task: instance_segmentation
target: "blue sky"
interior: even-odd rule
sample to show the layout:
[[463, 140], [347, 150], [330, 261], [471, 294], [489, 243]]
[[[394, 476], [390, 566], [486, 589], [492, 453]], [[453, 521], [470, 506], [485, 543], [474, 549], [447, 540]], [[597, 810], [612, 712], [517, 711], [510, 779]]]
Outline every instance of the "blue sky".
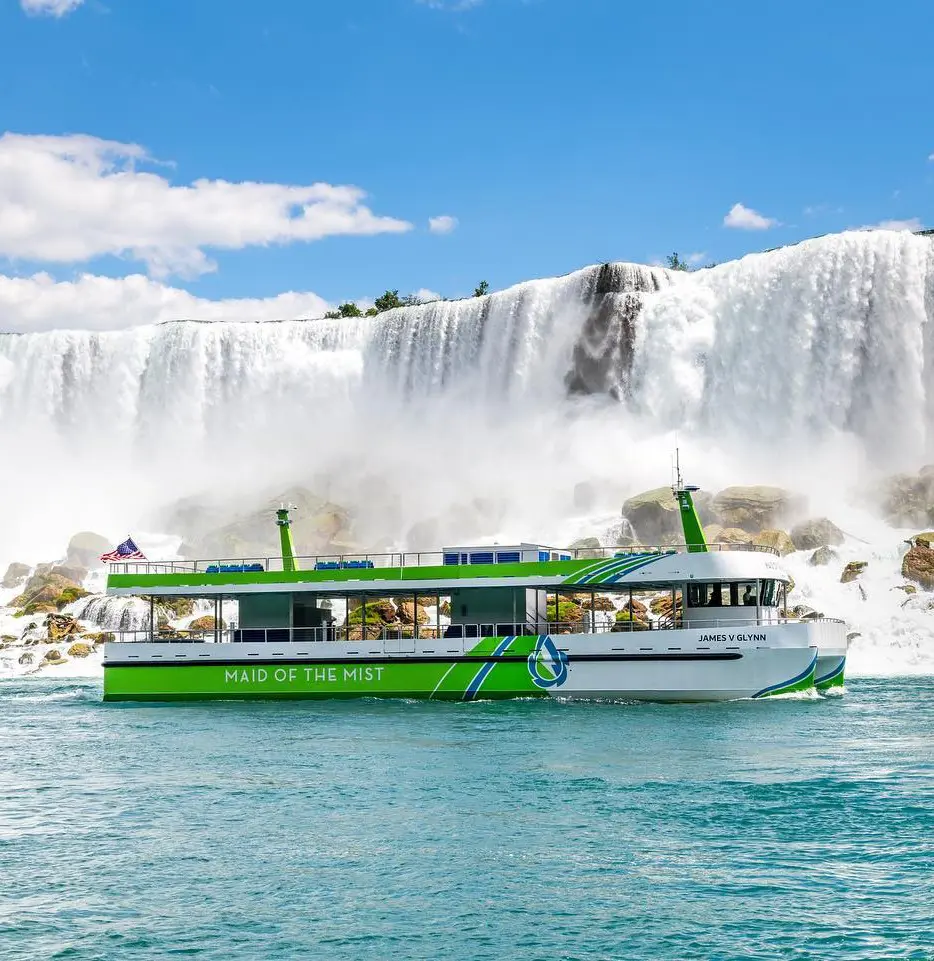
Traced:
[[[41, 270], [66, 283], [85, 273], [115, 279], [134, 273], [202, 300], [272, 297], [284, 291], [313, 291], [328, 301], [425, 288], [456, 297], [484, 278], [495, 288], [609, 259], [651, 262], [674, 250], [714, 262], [845, 227], [900, 221], [934, 222], [934, 5], [917, 0], [883, 3], [743, 2], [640, 4], [616, 0], [340, 0], [282, 0], [260, 4], [228, 0], [0, 0], [0, 130], [28, 137], [0, 147], [0, 274], [21, 279]], [[335, 200], [343, 227], [295, 230], [286, 222], [308, 199], [290, 200], [275, 186], [319, 184], [358, 186], [366, 199]], [[84, 134], [82, 178], [70, 182], [73, 155], [42, 168], [34, 158], [49, 145], [29, 138]], [[272, 184], [266, 201], [234, 189], [229, 201], [178, 189], [202, 180]], [[151, 175], [149, 206], [137, 211], [126, 181], [141, 172]], [[143, 149], [101, 165], [96, 139]], [[428, 218], [456, 217], [454, 230], [431, 232]]]

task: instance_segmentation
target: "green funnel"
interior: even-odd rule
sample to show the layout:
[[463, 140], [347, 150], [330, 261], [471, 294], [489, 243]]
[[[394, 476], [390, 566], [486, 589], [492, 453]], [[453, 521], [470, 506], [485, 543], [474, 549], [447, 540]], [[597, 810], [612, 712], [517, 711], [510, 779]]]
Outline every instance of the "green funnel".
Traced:
[[295, 555], [291, 529], [291, 521], [289, 515], [290, 507], [282, 507], [276, 511], [277, 519], [276, 523], [279, 528], [282, 562], [284, 571], [296, 571]]

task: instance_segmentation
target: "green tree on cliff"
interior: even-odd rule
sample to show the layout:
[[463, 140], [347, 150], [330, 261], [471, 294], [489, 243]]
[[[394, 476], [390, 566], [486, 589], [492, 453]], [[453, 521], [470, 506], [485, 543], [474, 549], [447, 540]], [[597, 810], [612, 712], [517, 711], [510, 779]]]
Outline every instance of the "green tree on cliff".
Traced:
[[377, 312], [381, 312], [398, 307], [404, 306], [404, 302], [399, 296], [398, 290], [386, 290], [382, 296], [376, 298], [374, 306]]
[[688, 271], [690, 268], [688, 263], [680, 258], [678, 252], [673, 252], [666, 257], [667, 269], [683, 271]]
[[481, 297], [486, 295], [489, 291], [489, 285], [486, 280], [482, 280], [479, 284], [475, 289], [474, 294], [475, 297]]
[[329, 311], [325, 313], [325, 319], [335, 319], [353, 317], [362, 317], [363, 313], [354, 302], [341, 303], [336, 311]]

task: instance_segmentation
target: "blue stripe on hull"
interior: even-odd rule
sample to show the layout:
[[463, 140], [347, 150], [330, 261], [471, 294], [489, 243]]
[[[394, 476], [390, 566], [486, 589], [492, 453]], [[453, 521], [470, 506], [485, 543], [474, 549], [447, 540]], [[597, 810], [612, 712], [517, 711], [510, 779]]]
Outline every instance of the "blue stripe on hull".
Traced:
[[806, 679], [809, 675], [813, 675], [817, 662], [817, 653], [815, 653], [808, 667], [803, 671], [794, 677], [788, 680], [767, 687], [753, 695], [753, 698], [760, 698], [797, 684]]

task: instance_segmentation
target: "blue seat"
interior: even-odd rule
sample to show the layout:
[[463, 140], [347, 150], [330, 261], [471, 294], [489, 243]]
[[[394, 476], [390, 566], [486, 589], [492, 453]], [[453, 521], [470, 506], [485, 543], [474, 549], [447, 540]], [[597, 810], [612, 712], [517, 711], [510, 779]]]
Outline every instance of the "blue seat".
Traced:
[[215, 574], [219, 573], [218, 565], [209, 565], [206, 569], [206, 574]]
[[320, 561], [315, 563], [315, 570], [336, 570], [340, 568], [340, 563], [336, 561], [328, 561], [324, 562]]

